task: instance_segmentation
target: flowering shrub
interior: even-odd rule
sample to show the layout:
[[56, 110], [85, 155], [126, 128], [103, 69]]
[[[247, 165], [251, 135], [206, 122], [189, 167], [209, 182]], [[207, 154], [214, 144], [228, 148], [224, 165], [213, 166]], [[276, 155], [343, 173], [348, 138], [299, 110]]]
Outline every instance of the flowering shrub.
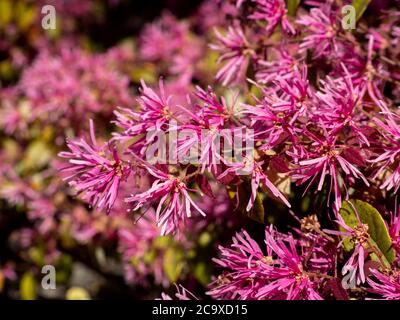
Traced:
[[[85, 288], [87, 297], [108, 297], [109, 289], [119, 283], [118, 294], [138, 298], [219, 299], [304, 300], [340, 299], [400, 299], [400, 209], [398, 198], [400, 188], [399, 29], [400, 16], [393, 5], [366, 1], [297, 1], [272, 0], [206, 0], [182, 21], [166, 10], [155, 21], [145, 24], [135, 40], [132, 36], [102, 52], [95, 51], [95, 39], [90, 47], [80, 38], [78, 29], [68, 29], [58, 40], [44, 41], [34, 54], [15, 69], [16, 80], [0, 90], [0, 122], [2, 134], [0, 195], [4, 209], [0, 216], [7, 226], [5, 250], [14, 253], [0, 260], [0, 290], [11, 298], [47, 298], [48, 292], [39, 286], [42, 265], [54, 265], [57, 272], [57, 297], [71, 297], [75, 286]], [[66, 9], [60, 3], [57, 8], [73, 21], [78, 22], [95, 8], [83, 2]], [[341, 8], [346, 4], [355, 4], [355, 29], [346, 29]], [[97, 284], [92, 287], [78, 277], [83, 273]], [[104, 2], [103, 6], [125, 6], [122, 1]], [[14, 45], [7, 38], [7, 50]]]

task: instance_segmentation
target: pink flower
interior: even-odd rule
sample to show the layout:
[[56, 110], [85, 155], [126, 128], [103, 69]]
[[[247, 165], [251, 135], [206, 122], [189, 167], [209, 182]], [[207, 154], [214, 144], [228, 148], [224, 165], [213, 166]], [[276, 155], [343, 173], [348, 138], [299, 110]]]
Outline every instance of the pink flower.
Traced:
[[56, 221], [54, 216], [57, 210], [55, 206], [52, 201], [44, 197], [41, 198], [33, 199], [27, 203], [29, 208], [28, 215], [29, 219], [38, 223], [37, 229], [40, 234], [49, 234], [49, 232], [54, 230], [56, 226]]
[[386, 273], [382, 273], [375, 269], [371, 269], [372, 276], [367, 279], [368, 284], [372, 287], [368, 291], [377, 295], [384, 299], [389, 300], [400, 300], [400, 273], [397, 269], [392, 272]]
[[338, 220], [335, 221], [345, 230], [343, 231], [323, 230], [327, 233], [351, 238], [352, 243], [354, 243], [354, 249], [350, 257], [344, 266], [344, 268], [348, 268], [351, 272], [350, 282], [356, 280], [356, 284], [364, 283], [366, 279], [364, 268], [364, 264], [369, 254], [367, 250], [369, 236], [368, 231], [368, 225], [364, 224], [359, 220], [358, 224], [355, 228], [350, 227], [346, 224], [341, 216], [339, 216]]
[[315, 272], [323, 274], [333, 273], [336, 267], [338, 251], [335, 241], [321, 231], [321, 226], [316, 215], [309, 215], [299, 219], [296, 215], [292, 214], [295, 219], [299, 222], [301, 228], [292, 228], [296, 233], [296, 238], [297, 240], [296, 245], [301, 248], [302, 255], [305, 257], [303, 263], [309, 271]]
[[298, 127], [297, 123], [299, 118], [306, 115], [309, 103], [308, 101], [311, 94], [307, 78], [307, 68], [303, 65], [300, 71], [295, 66], [289, 79], [279, 77], [273, 82], [275, 86], [265, 88], [261, 87], [263, 95], [262, 101], [256, 98], [257, 106], [243, 105], [241, 113], [247, 115], [251, 120], [252, 126], [255, 130], [255, 137], [263, 143], [259, 150], [272, 150], [290, 139], [298, 153], [301, 153], [302, 146], [299, 139], [301, 131]]
[[19, 101], [18, 91], [15, 87], [0, 89], [1, 110], [0, 108], [0, 125], [2, 130], [8, 135], [21, 135], [26, 134], [29, 124], [31, 124], [35, 117], [32, 113], [30, 104]]
[[[179, 285], [175, 284], [176, 291], [175, 296], [178, 300], [200, 300], [194, 294], [185, 288], [181, 285]], [[161, 292], [161, 299], [159, 300], [173, 300], [169, 295], [163, 292], [162, 294]]]
[[[396, 251], [398, 256], [400, 256], [400, 206], [395, 208], [395, 210], [391, 215], [391, 220], [388, 228], [389, 234], [392, 240], [392, 243], [393, 247]], [[397, 200], [396, 202], [395, 206], [396, 204], [397, 206]]]
[[201, 215], [206, 216], [206, 215], [189, 195], [189, 192], [198, 192], [195, 190], [189, 189], [185, 183], [185, 179], [168, 174], [138, 159], [138, 160], [142, 165], [155, 180], [152, 185], [147, 191], [137, 194], [132, 194], [130, 197], [126, 198], [126, 202], [133, 203], [133, 212], [146, 205], [148, 205], [154, 201], [158, 201], [158, 205], [156, 211], [156, 218], [158, 226], [161, 228], [161, 234], [164, 235], [177, 230], [180, 224], [185, 222], [186, 218], [190, 218], [192, 214], [191, 207], [195, 208]]
[[369, 96], [376, 105], [381, 108], [384, 113], [387, 109], [382, 101], [384, 97], [382, 93], [382, 89], [386, 81], [385, 81], [388, 76], [388, 74], [383, 64], [379, 62], [377, 63], [373, 63], [374, 45], [375, 38], [371, 33], [369, 36], [367, 56], [365, 64], [362, 65], [363, 68], [357, 73], [353, 74], [354, 80], [360, 87], [362, 94], [368, 93]]
[[390, 173], [385, 178], [385, 179], [381, 186], [382, 189], [391, 190], [396, 194], [400, 188], [400, 124], [396, 122], [400, 119], [400, 116], [396, 114], [390, 114], [386, 114], [386, 123], [376, 118], [374, 119], [376, 124], [382, 129], [382, 134], [388, 143], [384, 147], [384, 151], [376, 158], [370, 161], [373, 163], [379, 164], [379, 168], [373, 178], [374, 180], [386, 172]]
[[58, 55], [53, 55], [46, 51], [41, 51], [30, 67], [24, 70], [21, 79], [16, 87], [16, 93], [28, 99], [33, 117], [44, 122], [55, 123], [59, 126], [76, 127], [77, 123], [83, 119], [89, 114], [100, 113], [108, 116], [112, 114], [112, 109], [117, 105], [125, 105], [131, 102], [128, 87], [129, 83], [128, 79], [116, 70], [111, 70], [110, 65], [113, 61], [107, 54], [90, 55], [86, 52], [77, 49], [73, 50], [63, 47]]
[[[159, 85], [159, 95], [154, 90], [147, 86], [143, 80], [141, 82], [141, 94], [137, 99], [140, 106], [140, 111], [135, 111], [130, 109], [124, 108], [114, 112], [118, 119], [115, 122], [119, 127], [123, 129], [123, 133], [114, 133], [114, 139], [121, 140], [130, 139], [140, 135], [151, 131], [155, 133], [159, 130], [165, 129], [168, 122], [173, 116], [171, 112], [171, 106], [170, 104], [171, 96], [167, 96], [164, 87], [163, 81], [160, 78]], [[141, 138], [139, 142], [143, 142]], [[148, 143], [152, 141], [147, 141]]]
[[304, 37], [300, 47], [303, 52], [309, 49], [313, 49], [315, 53], [315, 58], [317, 58], [328, 55], [334, 51], [338, 52], [337, 38], [336, 13], [326, 13], [319, 8], [312, 8], [309, 14], [300, 16], [296, 21], [297, 24], [304, 26], [308, 34]]
[[282, 239], [275, 237], [271, 226], [270, 229], [266, 229], [266, 244], [272, 251], [277, 256], [278, 266], [272, 269], [269, 276], [274, 280], [269, 285], [262, 288], [259, 292], [256, 297], [261, 298], [267, 298], [280, 296], [284, 294], [288, 300], [296, 300], [300, 299], [309, 300], [322, 300], [322, 297], [314, 290], [315, 284], [303, 269], [302, 260], [298, 254], [297, 254], [294, 240], [291, 235], [285, 239], [289, 245], [286, 245]]
[[275, 80], [280, 79], [284, 80], [292, 78], [293, 71], [294, 71], [299, 63], [291, 53], [288, 50], [285, 45], [281, 45], [277, 48], [272, 48], [268, 56], [269, 60], [257, 60], [257, 67], [256, 78], [259, 83], [263, 84], [267, 84]]
[[298, 185], [308, 182], [307, 190], [316, 179], [319, 179], [317, 189], [317, 191], [321, 191], [325, 181], [326, 176], [330, 176], [331, 179], [329, 189], [328, 200], [333, 190], [335, 212], [338, 213], [342, 202], [341, 192], [339, 183], [340, 169], [344, 172], [346, 178], [350, 178], [361, 179], [369, 187], [369, 183], [359, 169], [347, 160], [342, 154], [346, 147], [337, 144], [337, 137], [334, 136], [327, 133], [325, 128], [326, 136], [320, 137], [313, 134], [309, 131], [305, 131], [305, 135], [309, 137], [312, 141], [313, 151], [310, 150], [306, 159], [301, 160], [299, 163], [300, 166], [292, 176], [296, 180]]
[[370, 144], [366, 133], [367, 129], [362, 118], [362, 96], [359, 87], [354, 87], [349, 74], [345, 66], [342, 65], [345, 74], [342, 78], [334, 79], [328, 77], [325, 81], [321, 79], [321, 88], [315, 95], [317, 99], [318, 107], [315, 111], [313, 118], [317, 121], [321, 120], [324, 124], [331, 132], [334, 135], [344, 132], [348, 135], [349, 128], [356, 137], [360, 146], [365, 145], [369, 146]]
[[244, 231], [237, 234], [233, 239], [233, 243], [230, 248], [219, 247], [222, 258], [213, 260], [219, 265], [227, 270], [214, 281], [211, 285], [211, 290], [207, 293], [215, 298], [224, 299], [261, 299], [274, 300], [278, 299], [297, 300], [303, 299], [310, 300], [319, 300], [323, 298], [315, 291], [316, 283], [312, 278], [304, 269], [301, 256], [298, 255], [294, 239], [290, 236], [279, 234], [271, 226], [266, 229], [265, 235], [266, 253], [264, 253], [256, 242]]
[[146, 26], [140, 36], [140, 46], [139, 50], [141, 58], [148, 61], [155, 61], [164, 60], [168, 61], [172, 59], [175, 52], [183, 45], [187, 30], [187, 26], [183, 23], [179, 22], [172, 14], [165, 12], [159, 20]]
[[265, 185], [272, 194], [283, 202], [289, 207], [291, 206], [287, 199], [285, 197], [279, 190], [270, 180], [264, 171], [262, 167], [264, 162], [258, 162], [253, 159], [246, 158], [243, 162], [228, 164], [228, 168], [216, 178], [219, 180], [222, 179], [229, 174], [237, 172], [241, 170], [250, 174], [251, 180], [251, 193], [249, 201], [245, 210], [249, 211], [253, 207], [257, 194], [258, 189], [261, 185], [261, 184]]
[[281, 0], [252, 0], [256, 5], [254, 13], [248, 17], [255, 20], [263, 20], [267, 22], [266, 30], [268, 34], [272, 34], [276, 27], [280, 24], [285, 32], [289, 34], [294, 34], [297, 32], [294, 28], [290, 23], [287, 18], [287, 12], [286, 8], [285, 1]]
[[234, 27], [229, 27], [226, 35], [224, 37], [217, 29], [215, 32], [219, 44], [214, 44], [210, 45], [211, 48], [222, 53], [217, 62], [219, 63], [225, 62], [225, 65], [217, 72], [216, 79], [219, 81], [225, 86], [231, 83], [236, 84], [242, 82], [245, 78], [250, 59], [255, 58], [255, 53], [253, 49], [252, 50], [242, 28], [238, 25]]
[[[204, 173], [206, 168], [215, 175], [223, 157], [222, 152], [224, 146], [221, 140], [233, 145], [232, 141], [235, 136], [236, 141], [241, 140], [243, 146], [248, 136], [245, 131], [246, 127], [238, 118], [240, 115], [237, 93], [232, 99], [232, 101], [227, 101], [224, 97], [218, 98], [210, 86], [206, 91], [197, 86], [196, 96], [202, 103], [196, 104], [192, 108], [188, 108], [180, 106], [184, 113], [182, 115], [189, 119], [182, 123], [169, 127], [180, 133], [188, 132], [190, 129], [190, 137], [185, 137], [182, 139], [178, 139], [177, 148], [177, 154], [181, 159], [187, 156], [188, 152], [196, 147], [199, 165], [201, 163], [201, 173]], [[201, 146], [200, 150], [197, 148]]]
[[105, 208], [108, 213], [110, 211], [117, 197], [119, 187], [121, 182], [127, 179], [131, 172], [131, 167], [129, 163], [120, 159], [116, 148], [107, 143], [102, 146], [98, 146], [94, 133], [94, 128], [91, 120], [90, 125], [91, 146], [83, 138], [74, 140], [66, 141], [71, 152], [59, 152], [60, 157], [69, 159], [70, 166], [63, 168], [62, 172], [71, 174], [64, 179], [80, 193], [82, 192], [85, 194], [84, 198], [88, 200], [92, 205], [97, 207], [101, 210]]
[[237, 16], [239, 6], [243, 0], [238, 0], [236, 5], [230, 2], [224, 1], [206, 0], [201, 3], [194, 17], [195, 26], [199, 29], [204, 32], [204, 34], [216, 27], [223, 26], [227, 24], [227, 17], [232, 16]]

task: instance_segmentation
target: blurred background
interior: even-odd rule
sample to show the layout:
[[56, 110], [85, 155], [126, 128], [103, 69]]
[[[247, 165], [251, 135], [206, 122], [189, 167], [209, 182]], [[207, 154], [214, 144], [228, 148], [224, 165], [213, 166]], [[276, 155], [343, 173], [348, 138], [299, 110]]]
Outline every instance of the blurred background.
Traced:
[[[0, 299], [35, 299], [152, 298], [159, 297], [161, 292], [171, 290], [171, 284], [186, 279], [189, 288], [203, 287], [210, 281], [212, 272], [210, 260], [214, 253], [213, 239], [229, 205], [225, 193], [215, 202], [201, 205], [219, 214], [219, 222], [206, 225], [200, 221], [193, 222], [196, 232], [180, 241], [169, 237], [160, 237], [151, 217], [139, 220], [127, 213], [122, 200], [109, 215], [94, 210], [80, 200], [62, 179], [59, 170], [64, 164], [56, 155], [65, 148], [65, 138], [86, 135], [90, 119], [95, 120], [98, 139], [109, 140], [112, 129], [113, 112], [117, 106], [133, 107], [141, 78], [149, 85], [157, 84], [159, 77], [164, 77], [168, 93], [178, 93], [181, 98], [195, 85], [213, 83], [216, 57], [207, 47], [212, 28], [222, 23], [225, 12], [218, 10], [215, 2], [176, 0], [163, 1], [91, 0], [0, 0], [0, 267]], [[55, 266], [56, 289], [45, 289], [41, 283], [46, 273], [44, 265]], [[43, 20], [49, 12], [41, 9], [47, 5], [53, 5], [56, 15], [56, 27], [48, 29], [42, 26]], [[234, 220], [223, 223], [233, 227]]]

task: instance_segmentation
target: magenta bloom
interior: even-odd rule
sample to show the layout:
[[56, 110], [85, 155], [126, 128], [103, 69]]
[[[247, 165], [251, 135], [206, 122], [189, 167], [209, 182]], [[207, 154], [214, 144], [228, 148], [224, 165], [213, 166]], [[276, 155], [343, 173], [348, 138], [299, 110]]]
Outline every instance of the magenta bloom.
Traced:
[[296, 23], [305, 27], [307, 34], [300, 45], [301, 50], [305, 51], [309, 49], [314, 49], [315, 57], [317, 58], [328, 55], [333, 52], [338, 52], [337, 41], [337, 27], [336, 23], [337, 15], [336, 13], [326, 13], [319, 8], [312, 8], [309, 14], [300, 16], [296, 21]]
[[97, 207], [101, 210], [105, 208], [108, 213], [110, 211], [117, 197], [120, 183], [128, 178], [131, 172], [131, 168], [130, 164], [120, 159], [116, 149], [111, 145], [106, 143], [102, 146], [98, 146], [94, 133], [93, 123], [91, 121], [90, 125], [91, 145], [88, 144], [83, 138], [66, 141], [71, 152], [60, 152], [58, 156], [69, 159], [70, 166], [63, 168], [62, 172], [70, 174], [64, 179], [69, 181], [69, 184], [75, 188], [78, 193], [84, 193], [84, 198], [89, 201], [92, 205]]
[[164, 235], [178, 230], [179, 225], [192, 215], [191, 208], [195, 208], [201, 215], [205, 216], [205, 214], [189, 195], [188, 191], [196, 192], [196, 190], [189, 189], [186, 185], [183, 179], [175, 177], [160, 170], [138, 159], [151, 176], [155, 177], [155, 180], [150, 188], [146, 191], [142, 193], [132, 195], [126, 199], [126, 202], [133, 203], [134, 206], [132, 210], [134, 211], [157, 200], [158, 204], [156, 211], [156, 220], [158, 225], [161, 229], [161, 234]]
[[271, 150], [279, 146], [289, 140], [293, 143], [293, 148], [297, 149], [297, 153], [302, 153], [302, 146], [299, 139], [300, 134], [302, 130], [298, 125], [298, 119], [307, 115], [308, 104], [308, 100], [311, 94], [307, 77], [307, 69], [304, 64], [300, 70], [296, 67], [294, 67], [289, 78], [279, 77], [273, 82], [274, 86], [265, 88], [262, 88], [263, 96], [263, 100], [255, 99], [257, 102], [256, 106], [244, 105], [241, 113], [247, 116], [251, 119], [252, 128], [254, 128], [256, 139], [262, 141], [262, 145], [259, 150]]
[[308, 131], [304, 133], [313, 140], [313, 152], [309, 152], [307, 159], [304, 159], [299, 162], [300, 166], [297, 171], [292, 177], [297, 180], [297, 184], [303, 184], [308, 182], [307, 190], [313, 182], [318, 179], [317, 191], [321, 191], [325, 181], [326, 176], [330, 176], [331, 180], [330, 183], [328, 200], [333, 189], [335, 211], [338, 212], [341, 206], [342, 200], [339, 182], [340, 169], [342, 170], [347, 178], [362, 179], [365, 184], [369, 186], [368, 182], [362, 173], [342, 155], [343, 150], [347, 147], [338, 145], [334, 136], [328, 136], [320, 138]]
[[31, 66], [24, 71], [20, 80], [16, 87], [16, 93], [20, 94], [28, 99], [31, 105], [31, 112], [35, 118], [59, 125], [66, 126], [66, 121], [70, 119], [72, 127], [76, 126], [76, 121], [80, 121], [89, 114], [98, 113], [109, 116], [116, 105], [125, 105], [131, 102], [128, 86], [129, 84], [128, 78], [111, 67], [114, 62], [113, 57], [107, 54], [90, 55], [82, 50], [62, 48], [59, 55], [53, 55], [44, 50], [40, 53]]
[[285, 32], [289, 34], [294, 34], [297, 32], [294, 28], [290, 23], [287, 18], [287, 12], [285, 2], [284, 0], [251, 0], [256, 3], [255, 12], [248, 17], [255, 20], [263, 20], [267, 22], [266, 32], [269, 34], [273, 33], [277, 26], [280, 24]]
[[256, 78], [259, 83], [263, 84], [267, 84], [277, 79], [284, 80], [292, 78], [293, 73], [296, 69], [299, 63], [288, 51], [288, 49], [282, 45], [277, 48], [271, 48], [270, 54], [268, 60], [257, 60], [257, 69]]
[[383, 64], [379, 62], [377, 63], [373, 62], [374, 46], [375, 38], [371, 33], [369, 36], [367, 56], [364, 64], [362, 64], [362, 68], [357, 73], [353, 74], [354, 79], [353, 81], [358, 85], [359, 85], [363, 94], [367, 93], [374, 103], [379, 107], [385, 112], [387, 111], [386, 105], [381, 102], [384, 101], [384, 97], [381, 92], [388, 74]]
[[143, 80], [141, 82], [141, 95], [136, 99], [140, 105], [140, 111], [135, 111], [125, 108], [118, 112], [115, 112], [117, 119], [115, 122], [118, 126], [124, 130], [123, 134], [116, 134], [117, 137], [134, 137], [140, 134], [145, 133], [149, 130], [159, 130], [171, 119], [170, 106], [170, 101], [171, 97], [166, 95], [163, 82], [160, 78], [159, 87], [159, 95], [152, 89], [147, 86]]
[[219, 71], [216, 76], [217, 80], [221, 82], [225, 86], [231, 83], [236, 84], [243, 81], [245, 77], [250, 59], [255, 58], [255, 52], [251, 48], [249, 43], [241, 27], [238, 25], [234, 27], [229, 27], [227, 34], [224, 36], [216, 29], [215, 32], [219, 44], [213, 44], [209, 46], [213, 49], [222, 53], [218, 60], [218, 63], [226, 62], [225, 64]]
[[341, 236], [350, 237], [354, 245], [354, 249], [352, 254], [344, 266], [352, 270], [350, 281], [354, 281], [355, 280], [358, 285], [366, 281], [364, 266], [365, 261], [369, 254], [364, 246], [365, 246], [369, 238], [368, 229], [368, 225], [364, 224], [360, 221], [356, 227], [352, 228], [346, 225], [341, 216], [339, 216], [338, 220], [335, 221], [346, 231], [341, 231], [325, 230], [326, 233], [337, 235]]
[[373, 178], [376, 178], [385, 172], [389, 172], [381, 186], [382, 189], [393, 190], [395, 194], [399, 191], [400, 187], [400, 125], [398, 122], [400, 116], [393, 114], [387, 114], [386, 119], [386, 123], [378, 119], [374, 119], [377, 125], [382, 129], [382, 133], [388, 143], [384, 148], [384, 152], [382, 153], [376, 158], [371, 161], [373, 163], [379, 164], [379, 168]]
[[391, 220], [388, 229], [392, 242], [393, 247], [396, 251], [398, 256], [400, 256], [400, 205], [399, 207], [395, 209], [394, 213], [391, 214]]
[[236, 235], [233, 239], [232, 248], [228, 248], [220, 247], [222, 258], [213, 260], [218, 264], [228, 270], [212, 284], [212, 289], [207, 293], [215, 298], [226, 299], [261, 299], [274, 300], [278, 299], [297, 300], [321, 300], [322, 298], [315, 289], [316, 283], [311, 276], [307, 274], [304, 269], [301, 256], [297, 252], [295, 242], [292, 236], [286, 236], [279, 234], [270, 226], [265, 232], [266, 254], [264, 254], [256, 242], [244, 231]]
[[362, 92], [360, 92], [360, 88], [353, 85], [350, 75], [344, 65], [342, 65], [345, 74], [342, 78], [333, 79], [327, 76], [326, 80], [321, 80], [321, 88], [315, 95], [317, 99], [318, 107], [315, 111], [313, 116], [317, 122], [321, 120], [332, 133], [334, 135], [345, 132], [347, 136], [350, 132], [355, 135], [360, 146], [365, 145], [370, 145], [366, 132], [367, 131], [362, 118]]
[[141, 81], [141, 95], [137, 98], [140, 108], [138, 111], [126, 108], [122, 108], [114, 112], [116, 116], [115, 124], [122, 129], [122, 132], [114, 132], [112, 141], [129, 141], [130, 145], [129, 147], [131, 151], [137, 154], [144, 154], [146, 149], [154, 140], [158, 132], [162, 130], [167, 130], [169, 122], [174, 116], [175, 112], [172, 109], [170, 101], [172, 97], [166, 94], [163, 81], [160, 78], [159, 85], [159, 94], [146, 85], [144, 81]]
[[400, 275], [397, 270], [390, 274], [386, 274], [382, 273], [375, 269], [371, 269], [371, 273], [373, 277], [370, 277], [366, 280], [371, 287], [369, 291], [379, 296], [383, 299], [390, 300], [400, 300]]
[[228, 141], [231, 146], [233, 138], [240, 139], [243, 145], [245, 144], [247, 135], [245, 131], [246, 127], [242, 125], [237, 119], [241, 113], [237, 111], [239, 107], [238, 99], [238, 95], [233, 96], [232, 101], [228, 101], [223, 97], [218, 98], [214, 91], [210, 87], [205, 90], [197, 86], [195, 96], [200, 102], [195, 104], [193, 108], [180, 106], [179, 108], [185, 112], [181, 116], [188, 118], [186, 123], [179, 124], [175, 127], [169, 127], [183, 133], [189, 129], [193, 134], [178, 140], [177, 152], [180, 158], [184, 158], [191, 148], [202, 146], [198, 153], [198, 161], [201, 166], [201, 173], [204, 173], [206, 168], [215, 175], [222, 160], [222, 156], [223, 144], [221, 140]]
[[[194, 294], [180, 284], [179, 285], [175, 284], [176, 291], [175, 296], [178, 300], [200, 300]], [[163, 292], [162, 294], [161, 292], [161, 299], [159, 300], [173, 300], [173, 298], [167, 294]]]
[[252, 159], [245, 159], [243, 162], [228, 164], [228, 168], [224, 172], [219, 175], [217, 179], [222, 179], [229, 174], [237, 172], [241, 170], [248, 173], [251, 177], [251, 190], [252, 192], [248, 203], [246, 209], [248, 212], [253, 206], [254, 202], [256, 198], [258, 189], [262, 184], [265, 185], [272, 194], [283, 202], [290, 208], [290, 204], [286, 198], [279, 190], [270, 180], [262, 168], [263, 162], [257, 162]]
[[146, 61], [150, 61], [171, 60], [175, 52], [183, 45], [187, 30], [187, 26], [183, 23], [177, 21], [175, 17], [169, 13], [165, 12], [159, 20], [146, 26], [140, 36], [140, 57]]
[[315, 284], [311, 279], [304, 271], [301, 259], [296, 250], [294, 239], [290, 236], [285, 239], [289, 245], [286, 245], [282, 239], [276, 238], [275, 239], [272, 227], [270, 229], [266, 229], [266, 244], [276, 255], [279, 266], [272, 269], [270, 276], [273, 280], [270, 284], [262, 288], [256, 296], [259, 298], [268, 298], [272, 296], [279, 296], [283, 293], [287, 293], [287, 300], [293, 300], [303, 299], [308, 300], [322, 300], [321, 296], [314, 289]]

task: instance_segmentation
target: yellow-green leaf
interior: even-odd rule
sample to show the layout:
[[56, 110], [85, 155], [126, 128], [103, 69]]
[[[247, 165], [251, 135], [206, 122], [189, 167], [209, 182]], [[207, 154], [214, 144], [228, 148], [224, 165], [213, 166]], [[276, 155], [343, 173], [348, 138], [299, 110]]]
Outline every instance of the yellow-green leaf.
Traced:
[[157, 257], [157, 253], [155, 249], [149, 249], [143, 256], [143, 262], [148, 265], [151, 265]]
[[184, 256], [182, 251], [178, 249], [171, 247], [170, 246], [165, 253], [163, 263], [163, 268], [170, 282], [176, 282], [179, 278], [182, 272], [184, 265], [184, 261], [183, 263]]
[[32, 247], [28, 250], [28, 254], [30, 258], [36, 265], [40, 266], [44, 264], [44, 252], [43, 248], [39, 247]]
[[201, 233], [198, 239], [198, 242], [201, 247], [206, 247], [211, 243], [212, 239], [212, 238], [211, 234], [207, 231], [206, 231], [202, 233]]
[[295, 16], [296, 14], [297, 9], [300, 3], [300, 0], [287, 0], [287, 10], [289, 15], [291, 16]]
[[12, 162], [17, 161], [18, 157], [21, 153], [21, 149], [19, 144], [18, 144], [16, 140], [7, 138], [5, 139], [3, 139], [3, 148], [4, 156], [6, 160]]
[[36, 16], [37, 10], [36, 6], [31, 6], [20, 1], [16, 7], [16, 21], [19, 28], [24, 31], [28, 29], [33, 23]]
[[21, 299], [26, 300], [34, 300], [37, 298], [36, 287], [36, 281], [32, 273], [30, 272], [25, 272], [21, 279], [20, 284], [20, 293]]
[[167, 235], [165, 236], [158, 236], [158, 237], [154, 239], [153, 244], [156, 249], [165, 249], [169, 247], [172, 244], [173, 240], [171, 236]]
[[153, 84], [157, 82], [157, 78], [154, 71], [155, 67], [153, 64], [146, 64], [142, 66], [137, 66], [136, 68], [131, 71], [131, 80], [136, 83], [140, 83], [141, 80], [143, 80], [148, 84]]
[[210, 272], [209, 272], [207, 264], [204, 262], [200, 262], [196, 264], [194, 268], [194, 274], [196, 278], [201, 284], [205, 286], [205, 285], [209, 284], [211, 279]]
[[5, 26], [11, 21], [12, 17], [12, 5], [10, 0], [1, 0], [0, 3], [0, 29]]
[[367, 8], [371, 0], [353, 0], [352, 2], [352, 6], [355, 8], [356, 12], [356, 20], [358, 21], [362, 16], [364, 12]]
[[44, 141], [40, 140], [36, 140], [31, 143], [28, 147], [23, 162], [23, 167], [26, 169], [37, 169], [42, 167], [48, 163], [51, 159], [53, 155], [48, 145]]
[[255, 85], [251, 85], [250, 90], [250, 94], [248, 94], [246, 98], [248, 103], [256, 103], [256, 100], [254, 99], [261, 99], [263, 94], [262, 91], [259, 87]]
[[[13, 75], [13, 68], [11, 63], [10, 60], [7, 59], [0, 62], [0, 76], [5, 79], [11, 79]], [[1, 0], [0, 1], [1, 3]]]
[[66, 293], [66, 300], [90, 300], [90, 295], [87, 290], [81, 287], [72, 287], [68, 289]]

